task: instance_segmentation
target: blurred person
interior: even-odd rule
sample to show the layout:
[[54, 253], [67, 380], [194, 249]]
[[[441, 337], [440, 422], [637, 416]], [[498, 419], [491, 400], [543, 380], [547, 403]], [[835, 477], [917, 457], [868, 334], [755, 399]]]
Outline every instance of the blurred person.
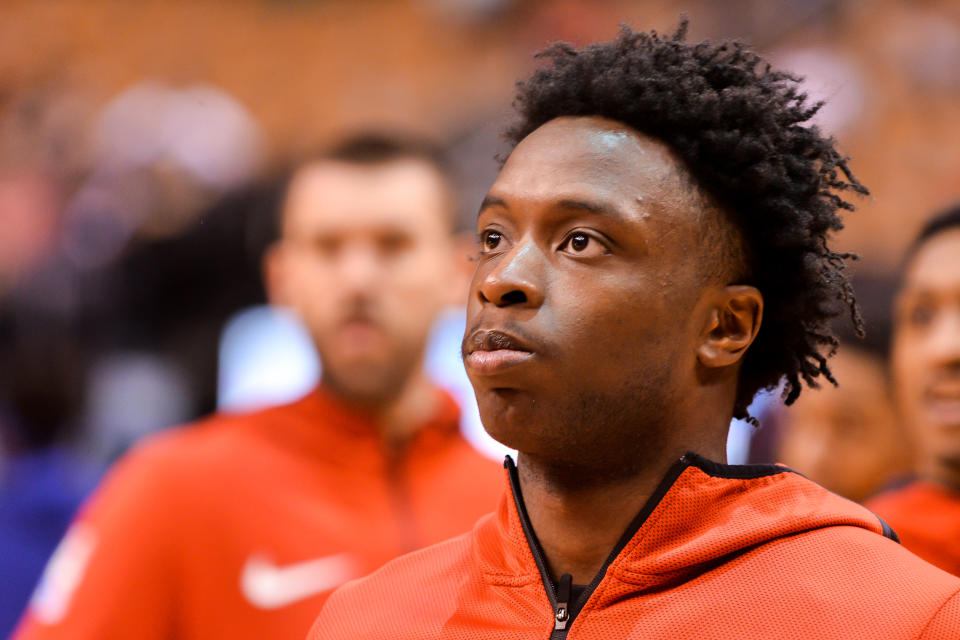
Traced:
[[471, 448], [459, 434], [457, 405], [423, 373], [424, 348], [434, 315], [461, 295], [465, 281], [453, 238], [452, 197], [438, 153], [423, 143], [401, 137], [361, 135], [299, 165], [289, 178], [279, 220], [280, 236], [264, 257], [265, 282], [272, 302], [293, 308], [309, 330], [324, 367], [319, 388], [291, 404], [250, 413], [224, 414], [147, 439], [116, 465], [70, 529], [33, 598], [17, 639], [301, 638], [332, 588], [369, 572], [395, 556], [461, 532], [496, 504], [502, 470]]
[[891, 332], [890, 307], [896, 284], [893, 278], [864, 273], [862, 269], [852, 280], [865, 326], [865, 335], [857, 336], [848, 323], [835, 322], [833, 328], [841, 344], [830, 365], [840, 386], [825, 385], [816, 393], [804, 394], [788, 409], [779, 404], [763, 422], [763, 436], [772, 436], [773, 452], [762, 460], [782, 462], [832, 491], [859, 502], [905, 479], [910, 473], [911, 453], [907, 435], [895, 413], [888, 371]]
[[[104, 303], [97, 311], [96, 322], [102, 331], [103, 354], [92, 373], [95, 378], [91, 392], [91, 427], [96, 433], [98, 454], [115, 456], [126, 450], [144, 430], [155, 430], [163, 419], [179, 412], [182, 416], [161, 426], [189, 421], [217, 410], [218, 342], [225, 323], [236, 311], [268, 300], [261, 274], [265, 249], [276, 239], [276, 216], [283, 184], [281, 176], [266, 176], [223, 195], [199, 213], [193, 225], [173, 236], [137, 240], [101, 275]], [[110, 380], [125, 377], [129, 389], [135, 379], [149, 369], [176, 384], [167, 386], [167, 393], [148, 392], [162, 399], [166, 411], [158, 412], [141, 402], [139, 416], [131, 416], [110, 397], [118, 386]], [[109, 428], [114, 422], [129, 432]], [[163, 369], [180, 376], [164, 375]]]
[[521, 120], [507, 134], [515, 145], [478, 213], [481, 253], [471, 285], [463, 356], [488, 433], [520, 452], [516, 463], [507, 458], [508, 488], [496, 512], [481, 519], [471, 532], [401, 559], [341, 588], [328, 600], [309, 636], [312, 640], [620, 638], [960, 638], [960, 580], [920, 560], [897, 544], [893, 532], [874, 514], [779, 465], [724, 465], [725, 440], [731, 416], [745, 417], [754, 394], [783, 380], [788, 405], [819, 375], [833, 381], [827, 358], [836, 342], [829, 329], [830, 318], [857, 306], [844, 270], [844, 256], [828, 248], [829, 233], [841, 227], [840, 210], [852, 208], [846, 192], [866, 193], [833, 143], [807, 122], [813, 114], [795, 76], [776, 71], [741, 43], [684, 43], [686, 24], [673, 37], [624, 29], [616, 40], [579, 49], [559, 43], [544, 54], [553, 62], [520, 85], [516, 103]]
[[89, 342], [77, 314], [51, 291], [39, 292], [49, 272], [56, 269], [55, 249], [61, 212], [58, 183], [49, 175], [35, 169], [12, 167], [0, 170], [0, 577], [0, 637], [6, 638], [12, 632], [49, 557], [96, 480], [96, 475], [77, 451], [74, 440], [80, 430], [84, 408], [83, 387]]
[[69, 317], [36, 309], [18, 299], [9, 297], [0, 301], [0, 577], [0, 637], [7, 638], [13, 630], [48, 559], [73, 518], [77, 509], [96, 482], [96, 474], [71, 445], [80, 426], [83, 409], [82, 392], [85, 362], [81, 339]]
[[837, 387], [828, 385], [813, 393], [803, 395], [791, 408], [779, 412], [778, 419], [780, 428], [778, 460], [832, 491], [859, 503], [908, 473], [910, 461], [906, 439], [894, 412], [884, 360], [867, 350], [844, 343], [832, 360], [831, 369], [840, 383]]
[[47, 257], [55, 243], [60, 211], [59, 195], [51, 181], [38, 172], [22, 169], [16, 170], [0, 170], [0, 272], [0, 295], [6, 295], [23, 276], [32, 270]]
[[897, 408], [916, 448], [916, 481], [880, 495], [866, 504], [891, 523], [901, 536], [904, 546], [930, 562], [956, 575], [960, 575], [960, 205], [927, 223], [907, 253], [900, 291], [895, 304], [892, 349], [892, 374]]

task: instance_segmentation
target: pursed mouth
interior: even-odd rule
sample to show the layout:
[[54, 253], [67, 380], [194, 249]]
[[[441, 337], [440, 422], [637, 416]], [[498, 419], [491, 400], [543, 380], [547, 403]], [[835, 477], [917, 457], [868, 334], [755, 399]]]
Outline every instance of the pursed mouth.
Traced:
[[514, 336], [500, 331], [479, 329], [473, 332], [464, 339], [462, 349], [464, 364], [470, 370], [479, 374], [495, 374], [514, 367], [530, 360], [535, 356], [533, 349], [520, 339]]
[[527, 353], [533, 353], [533, 349], [520, 339], [502, 331], [479, 329], [469, 334], [463, 341], [462, 350], [464, 357], [479, 351], [492, 352], [501, 350]]
[[384, 325], [379, 319], [368, 313], [354, 313], [341, 317], [335, 326], [338, 331], [347, 333], [356, 332], [380, 333], [384, 332]]

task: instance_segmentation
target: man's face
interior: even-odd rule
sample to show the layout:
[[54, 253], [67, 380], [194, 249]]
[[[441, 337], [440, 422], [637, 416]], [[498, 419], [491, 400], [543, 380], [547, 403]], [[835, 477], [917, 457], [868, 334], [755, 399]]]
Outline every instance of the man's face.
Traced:
[[922, 473], [949, 485], [960, 487], [960, 228], [938, 233], [923, 244], [909, 264], [896, 306], [892, 361], [896, 396], [900, 411], [918, 446], [919, 460]]
[[322, 361], [324, 383], [351, 400], [364, 403], [380, 403], [395, 397], [413, 372], [419, 369], [427, 336], [436, 313], [451, 301], [453, 254], [445, 188], [437, 171], [423, 161], [409, 159], [368, 166], [326, 161], [303, 167], [291, 181], [283, 214], [282, 237], [268, 261], [268, 280], [274, 301], [291, 306], [305, 322], [315, 342]]
[[617, 122], [596, 117], [557, 118], [532, 133], [516, 147], [490, 191], [478, 218], [481, 252], [469, 293], [464, 353], [466, 369], [476, 392], [482, 421], [492, 437], [525, 453], [545, 456], [554, 461], [622, 465], [643, 459], [644, 451], [657, 448], [656, 437], [670, 427], [672, 409], [682, 402], [695, 377], [696, 361], [691, 313], [701, 293], [699, 221], [700, 209], [679, 162], [666, 145]]
[[839, 382], [839, 387], [825, 384], [819, 389], [802, 393], [793, 405], [784, 409], [782, 414], [783, 426], [778, 460], [799, 471], [830, 490], [856, 501], [863, 500], [906, 471], [908, 466], [908, 450], [904, 445], [903, 431], [894, 416], [883, 361], [854, 347], [844, 346], [830, 361], [831, 370]]

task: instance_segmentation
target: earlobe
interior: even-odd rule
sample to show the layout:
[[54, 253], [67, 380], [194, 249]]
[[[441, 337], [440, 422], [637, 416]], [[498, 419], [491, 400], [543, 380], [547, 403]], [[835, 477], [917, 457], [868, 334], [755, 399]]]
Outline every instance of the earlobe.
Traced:
[[710, 306], [701, 336], [701, 342], [697, 352], [698, 360], [705, 366], [713, 368], [723, 367], [735, 364], [742, 359], [747, 349], [756, 337], [762, 320], [763, 302], [762, 294], [754, 287], [747, 285], [730, 285], [720, 290]]

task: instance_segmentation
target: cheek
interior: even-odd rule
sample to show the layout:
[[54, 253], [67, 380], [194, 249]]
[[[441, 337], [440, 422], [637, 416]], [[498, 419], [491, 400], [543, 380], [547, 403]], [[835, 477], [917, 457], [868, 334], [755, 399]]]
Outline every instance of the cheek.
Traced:
[[337, 281], [334, 270], [316, 259], [305, 257], [296, 261], [290, 270], [287, 285], [288, 295], [294, 308], [300, 313], [315, 321], [327, 315], [333, 315], [335, 308]]
[[675, 341], [674, 333], [679, 321], [669, 313], [667, 301], [661, 296], [633, 288], [617, 287], [595, 279], [585, 285], [569, 284], [553, 287], [556, 312], [553, 316], [555, 320], [555, 330], [559, 340], [579, 345], [582, 350], [594, 356], [595, 364], [607, 367], [618, 361], [634, 367], [640, 358], [646, 360], [658, 354], [663, 355]]
[[924, 365], [920, 340], [902, 330], [894, 340], [891, 353], [891, 370], [894, 386], [894, 391], [898, 404], [909, 408], [919, 401], [923, 382], [923, 373]]
[[377, 294], [386, 313], [393, 315], [392, 322], [411, 327], [417, 330], [424, 324], [430, 324], [438, 312], [442, 310], [448, 297], [447, 293], [455, 276], [450, 265], [433, 254], [409, 256], [395, 261], [384, 269], [383, 278]]
[[384, 279], [394, 287], [408, 292], [415, 293], [425, 291], [437, 291], [439, 297], [439, 290], [454, 277], [453, 265], [444, 256], [433, 250], [422, 250], [402, 255], [384, 265]]

